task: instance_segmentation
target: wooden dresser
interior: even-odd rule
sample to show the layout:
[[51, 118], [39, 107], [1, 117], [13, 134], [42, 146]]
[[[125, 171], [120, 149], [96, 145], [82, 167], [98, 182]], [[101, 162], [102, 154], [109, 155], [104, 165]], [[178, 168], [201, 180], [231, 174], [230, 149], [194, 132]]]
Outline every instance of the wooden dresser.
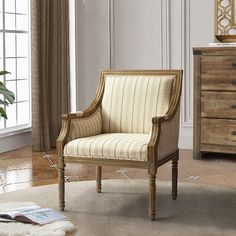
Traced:
[[194, 60], [194, 128], [193, 139], [194, 159], [200, 159], [204, 152], [235, 153], [236, 155], [236, 48], [193, 48]]

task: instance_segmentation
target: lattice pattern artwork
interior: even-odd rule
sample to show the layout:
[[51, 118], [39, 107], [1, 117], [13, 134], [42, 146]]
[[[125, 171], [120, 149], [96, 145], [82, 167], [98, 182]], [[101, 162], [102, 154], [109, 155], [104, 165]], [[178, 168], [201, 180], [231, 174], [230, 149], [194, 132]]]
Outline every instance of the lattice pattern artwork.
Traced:
[[235, 10], [236, 12], [235, 5], [235, 0], [215, 0], [215, 34], [218, 35], [229, 35], [236, 34], [236, 15]]

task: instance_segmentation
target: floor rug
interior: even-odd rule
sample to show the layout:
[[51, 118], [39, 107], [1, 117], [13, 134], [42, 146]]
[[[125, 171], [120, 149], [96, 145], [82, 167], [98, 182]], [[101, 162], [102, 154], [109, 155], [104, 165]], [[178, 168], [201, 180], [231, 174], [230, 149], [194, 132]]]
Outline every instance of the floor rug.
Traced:
[[[77, 230], [72, 235], [85, 236], [150, 236], [154, 235], [163, 236], [236, 236], [236, 190], [203, 185], [196, 183], [179, 183], [179, 191], [178, 200], [174, 201], [171, 200], [171, 183], [165, 182], [157, 181], [157, 220], [153, 222], [149, 220], [147, 215], [148, 203], [148, 183], [144, 180], [137, 180], [133, 181], [125, 180], [104, 180], [101, 194], [96, 193], [95, 188], [95, 181], [86, 181], [70, 183], [66, 183], [66, 210], [64, 213], [75, 226]], [[0, 195], [0, 203], [12, 201], [33, 201], [43, 207], [49, 207], [58, 210], [58, 200], [57, 185], [49, 185], [21, 190]]]

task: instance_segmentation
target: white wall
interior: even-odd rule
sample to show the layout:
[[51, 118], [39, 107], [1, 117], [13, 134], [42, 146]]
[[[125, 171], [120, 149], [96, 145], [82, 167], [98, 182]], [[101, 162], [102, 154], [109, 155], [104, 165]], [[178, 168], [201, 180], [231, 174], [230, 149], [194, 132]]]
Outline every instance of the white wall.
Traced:
[[184, 82], [181, 106], [181, 123], [180, 148], [192, 148], [193, 92], [193, 66], [192, 47], [201, 46], [207, 46], [208, 42], [214, 42], [214, 0], [76, 0], [76, 39], [77, 46], [78, 96], [78, 109], [84, 109], [90, 104], [95, 94], [98, 82], [100, 69], [110, 68], [121, 69], [178, 69], [182, 68], [184, 71]]
[[77, 66], [78, 66], [77, 73], [79, 82], [78, 83], [78, 90], [79, 97], [78, 104], [80, 109], [83, 109], [89, 106], [95, 94], [97, 88], [99, 77], [99, 72], [101, 68], [110, 68], [110, 46], [109, 39], [110, 41], [109, 26], [109, 7], [108, 0], [79, 0], [76, 1], [77, 7], [77, 24], [78, 62]]

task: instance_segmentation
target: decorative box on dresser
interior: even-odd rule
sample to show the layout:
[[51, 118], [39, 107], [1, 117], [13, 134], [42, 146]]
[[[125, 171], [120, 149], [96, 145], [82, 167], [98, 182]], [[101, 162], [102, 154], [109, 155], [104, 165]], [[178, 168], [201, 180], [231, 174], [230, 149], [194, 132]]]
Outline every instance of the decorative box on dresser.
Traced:
[[226, 47], [209, 47], [205, 48], [193, 48], [194, 60], [194, 106], [193, 153], [194, 159], [201, 159], [202, 154], [206, 152], [231, 153], [236, 154], [236, 47], [232, 48]]

